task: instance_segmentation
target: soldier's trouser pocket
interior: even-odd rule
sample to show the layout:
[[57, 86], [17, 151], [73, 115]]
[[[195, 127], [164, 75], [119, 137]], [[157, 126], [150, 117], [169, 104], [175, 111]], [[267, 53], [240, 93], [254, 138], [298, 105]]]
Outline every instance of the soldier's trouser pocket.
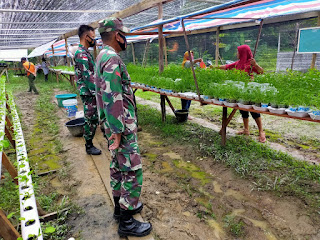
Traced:
[[112, 151], [112, 155], [115, 160], [117, 161], [118, 167], [120, 171], [134, 171], [138, 169], [142, 168], [141, 159], [141, 158], [137, 141], [137, 135], [136, 133], [132, 133], [127, 135], [122, 135], [120, 144], [119, 148], [115, 151]]

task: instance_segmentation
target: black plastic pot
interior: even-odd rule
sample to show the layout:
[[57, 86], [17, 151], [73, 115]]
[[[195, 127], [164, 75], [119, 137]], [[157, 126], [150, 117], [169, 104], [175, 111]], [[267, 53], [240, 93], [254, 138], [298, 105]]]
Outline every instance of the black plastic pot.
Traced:
[[84, 127], [85, 122], [84, 118], [78, 118], [67, 122], [65, 125], [68, 129], [72, 135], [72, 136], [79, 137], [83, 136], [84, 130], [83, 125]]
[[177, 110], [173, 113], [175, 113], [176, 118], [178, 122], [183, 122], [187, 121], [188, 117], [188, 112], [189, 114], [188, 110]]

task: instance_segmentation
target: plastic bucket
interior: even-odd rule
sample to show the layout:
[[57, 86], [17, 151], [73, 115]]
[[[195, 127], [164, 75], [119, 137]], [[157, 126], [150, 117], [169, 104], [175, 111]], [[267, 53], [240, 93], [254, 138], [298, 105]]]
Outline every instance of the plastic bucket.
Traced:
[[84, 127], [85, 122], [84, 118], [79, 118], [67, 122], [65, 125], [73, 136], [78, 137], [79, 137], [83, 136], [84, 130], [83, 125]]
[[67, 116], [70, 117], [74, 117], [76, 114], [78, 109], [77, 108], [77, 100], [75, 99], [67, 99], [69, 100], [65, 100], [62, 102], [64, 107], [66, 108], [67, 112]]
[[59, 108], [60, 107], [64, 107], [62, 102], [65, 100], [70, 99], [75, 99], [77, 95], [78, 94], [59, 94], [61, 95], [57, 95], [55, 96], [57, 100]]
[[187, 121], [188, 117], [188, 112], [189, 114], [188, 110], [177, 110], [173, 113], [175, 113], [176, 118], [178, 121], [179, 122], [183, 122]]

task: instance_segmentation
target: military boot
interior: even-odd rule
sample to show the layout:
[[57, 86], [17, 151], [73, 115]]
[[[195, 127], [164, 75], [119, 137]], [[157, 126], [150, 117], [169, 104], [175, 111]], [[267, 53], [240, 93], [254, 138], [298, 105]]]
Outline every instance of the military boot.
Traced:
[[101, 154], [101, 150], [98, 149], [93, 145], [92, 140], [88, 140], [85, 145], [87, 154], [92, 155], [99, 155]]
[[[113, 200], [114, 198], [115, 207], [113, 216], [116, 221], [119, 221], [120, 217], [120, 205], [119, 203], [120, 197], [114, 197]], [[134, 215], [141, 212], [143, 208], [143, 203], [139, 201], [136, 208], [132, 210], [128, 210], [126, 211], [131, 212], [132, 215]]]
[[120, 208], [120, 220], [119, 224], [118, 233], [120, 237], [131, 236], [141, 237], [147, 235], [151, 232], [152, 228], [152, 227], [151, 223], [146, 223], [135, 220], [132, 216], [132, 214], [130, 211]]

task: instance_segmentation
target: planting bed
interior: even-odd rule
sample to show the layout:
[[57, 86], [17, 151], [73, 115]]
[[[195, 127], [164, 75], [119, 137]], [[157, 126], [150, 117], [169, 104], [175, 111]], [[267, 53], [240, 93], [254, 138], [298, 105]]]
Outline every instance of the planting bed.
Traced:
[[[320, 114], [320, 98], [319, 94], [320, 88], [320, 73], [316, 70], [311, 70], [305, 74], [298, 72], [274, 73], [268, 73], [255, 76], [254, 83], [247, 74], [237, 70], [225, 71], [217, 69], [196, 69], [196, 74], [198, 82], [200, 93], [204, 95], [204, 98], [221, 99], [226, 99], [232, 102], [236, 101], [261, 107], [261, 104], [266, 103], [271, 105], [275, 108], [282, 107], [289, 108], [289, 106], [296, 111], [309, 113], [313, 109], [315, 115]], [[171, 92], [196, 92], [194, 81], [190, 69], [182, 69], [180, 66], [172, 65], [168, 67], [159, 75], [155, 67], [142, 68], [134, 65], [129, 65], [128, 70], [131, 76], [133, 83], [137, 85], [141, 84], [149, 90], [156, 90], [160, 89], [162, 93], [171, 94]]]

